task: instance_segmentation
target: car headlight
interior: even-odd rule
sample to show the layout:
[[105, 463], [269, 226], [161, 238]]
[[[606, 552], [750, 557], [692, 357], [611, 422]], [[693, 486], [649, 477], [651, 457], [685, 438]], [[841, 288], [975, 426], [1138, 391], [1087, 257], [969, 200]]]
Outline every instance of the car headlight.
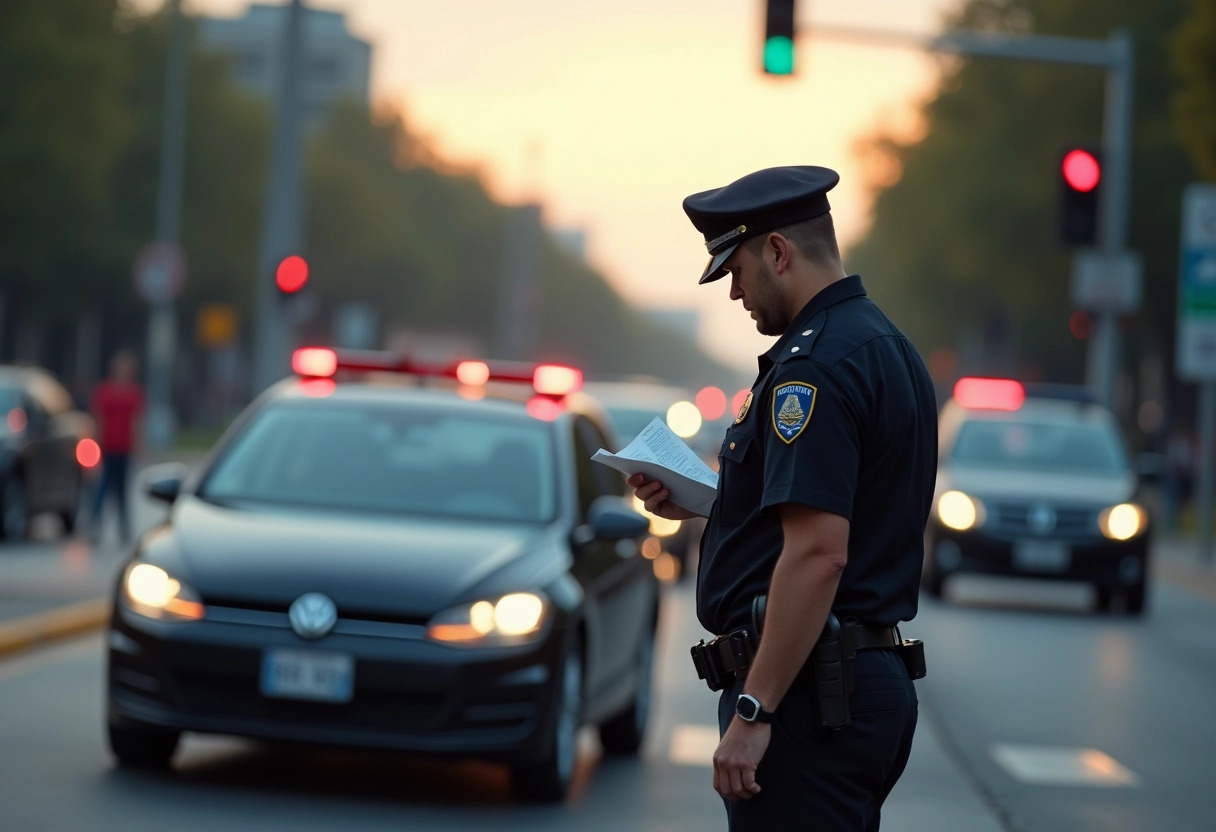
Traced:
[[1142, 532], [1147, 526], [1147, 515], [1144, 509], [1138, 505], [1131, 503], [1123, 503], [1105, 509], [1099, 516], [1099, 527], [1103, 535], [1109, 539], [1121, 541], [1128, 540]]
[[432, 618], [427, 628], [427, 637], [435, 641], [455, 645], [475, 647], [526, 643], [540, 631], [547, 607], [546, 600], [536, 593], [522, 592], [505, 595], [495, 601], [482, 600], [445, 610]]
[[634, 496], [633, 500], [634, 510], [650, 519], [650, 534], [656, 537], [670, 537], [681, 529], [681, 521], [663, 518], [646, 511], [643, 501]]
[[123, 592], [126, 603], [132, 611], [150, 618], [168, 621], [200, 620], [204, 617], [205, 609], [197, 592], [169, 575], [164, 569], [148, 563], [137, 563], [128, 568], [123, 578]]
[[955, 530], [964, 531], [984, 525], [984, 507], [980, 501], [959, 491], [947, 491], [940, 496], [937, 503], [937, 513], [940, 521], [947, 527]]

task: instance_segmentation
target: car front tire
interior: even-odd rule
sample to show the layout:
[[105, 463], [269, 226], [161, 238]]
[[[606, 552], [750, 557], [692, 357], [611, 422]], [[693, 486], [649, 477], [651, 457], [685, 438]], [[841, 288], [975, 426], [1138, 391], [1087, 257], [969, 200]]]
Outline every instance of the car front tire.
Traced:
[[13, 541], [25, 539], [28, 527], [28, 499], [24, 480], [18, 475], [14, 474], [7, 479], [3, 487], [3, 493], [0, 497], [0, 535], [6, 540]]
[[110, 748], [120, 767], [160, 770], [167, 769], [180, 742], [181, 732], [119, 718], [108, 720], [108, 736]]
[[601, 742], [606, 752], [617, 755], [636, 755], [640, 750], [644, 740], [651, 709], [655, 633], [650, 629], [639, 648], [639, 653], [636, 659], [637, 688], [632, 702], [626, 709], [600, 726], [599, 731]]
[[582, 721], [583, 699], [583, 658], [577, 640], [571, 639], [574, 643], [568, 648], [559, 670], [559, 685], [553, 709], [549, 745], [539, 762], [513, 767], [511, 775], [512, 788], [517, 798], [527, 801], [546, 802], [557, 802], [564, 799], [572, 782], [577, 754], [577, 740]]

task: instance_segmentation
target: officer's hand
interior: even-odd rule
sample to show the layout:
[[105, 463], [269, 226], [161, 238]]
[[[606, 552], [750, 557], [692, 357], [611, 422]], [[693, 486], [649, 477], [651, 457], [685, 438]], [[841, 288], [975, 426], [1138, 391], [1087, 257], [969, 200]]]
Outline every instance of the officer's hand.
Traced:
[[699, 516], [668, 501], [669, 493], [659, 481], [647, 481], [644, 474], [639, 473], [629, 476], [626, 483], [635, 489], [635, 496], [644, 503], [645, 510], [664, 519], [684, 521]]
[[714, 769], [713, 778], [714, 789], [723, 797], [729, 800], [746, 800], [760, 792], [761, 788], [755, 777], [757, 768], [769, 745], [772, 725], [765, 723], [747, 723], [735, 716], [722, 738], [713, 758]]

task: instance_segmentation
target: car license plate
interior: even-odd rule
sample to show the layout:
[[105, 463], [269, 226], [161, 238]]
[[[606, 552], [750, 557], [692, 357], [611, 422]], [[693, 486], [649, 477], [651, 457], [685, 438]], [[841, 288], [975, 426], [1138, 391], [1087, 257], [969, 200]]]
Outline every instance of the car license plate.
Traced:
[[1064, 572], [1070, 567], [1071, 553], [1069, 547], [1064, 543], [1057, 541], [1026, 540], [1015, 543], [1013, 550], [1013, 567], [1021, 571], [1036, 572]]
[[269, 697], [345, 703], [353, 699], [354, 679], [354, 661], [352, 655], [335, 652], [282, 649], [266, 650], [263, 656], [260, 690], [263, 695]]

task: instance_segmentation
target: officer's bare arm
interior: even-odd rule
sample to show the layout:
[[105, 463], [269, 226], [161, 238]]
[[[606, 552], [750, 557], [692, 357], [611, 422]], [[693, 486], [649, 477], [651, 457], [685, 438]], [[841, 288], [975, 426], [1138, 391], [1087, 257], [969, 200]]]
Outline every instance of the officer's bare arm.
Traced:
[[771, 579], [761, 643], [745, 683], [744, 692], [756, 697], [766, 710], [775, 710], [810, 654], [827, 620], [847, 558], [849, 521], [841, 516], [799, 504], [787, 503], [780, 506], [784, 545]]
[[648, 481], [643, 474], [638, 473], [627, 478], [627, 484], [635, 489], [635, 496], [642, 501], [646, 510], [657, 516], [672, 520], [686, 520], [701, 516], [669, 502], [661, 482], [653, 480]]

